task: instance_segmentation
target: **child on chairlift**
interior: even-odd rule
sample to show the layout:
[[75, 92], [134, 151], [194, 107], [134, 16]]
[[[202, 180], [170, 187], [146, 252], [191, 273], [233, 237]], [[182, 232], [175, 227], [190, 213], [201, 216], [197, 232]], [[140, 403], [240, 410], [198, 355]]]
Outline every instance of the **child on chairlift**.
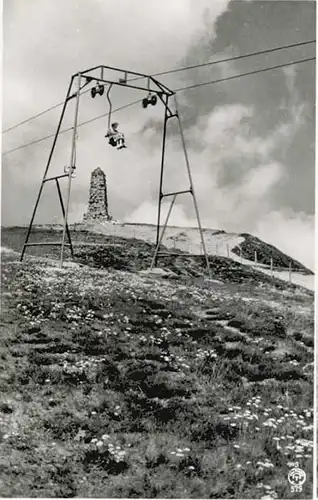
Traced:
[[119, 123], [115, 122], [111, 124], [111, 128], [106, 132], [108, 133], [104, 136], [108, 138], [109, 138], [109, 144], [110, 144], [114, 147], [116, 146], [118, 150], [124, 148], [126, 148], [124, 134], [120, 133], [118, 130], [118, 124]]

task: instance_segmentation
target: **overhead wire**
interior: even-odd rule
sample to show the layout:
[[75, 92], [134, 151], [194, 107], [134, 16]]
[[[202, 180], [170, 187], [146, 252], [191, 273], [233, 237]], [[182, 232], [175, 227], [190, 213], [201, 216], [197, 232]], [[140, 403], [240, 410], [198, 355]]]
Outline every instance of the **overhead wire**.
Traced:
[[[7, 151], [3, 152], [2, 155], [5, 155], [24, 148], [31, 145], [44, 141], [55, 136], [56, 134], [57, 133], [53, 133], [43, 137], [27, 143]], [[92, 122], [102, 118], [109, 115], [109, 113], [103, 113], [103, 114], [93, 118], [85, 121], [78, 124], [77, 128], [78, 128]], [[122, 106], [114, 109], [111, 114], [117, 112], [141, 102], [140, 98], [137, 100]], [[73, 128], [73, 126], [67, 128], [60, 131], [59, 134], [60, 135], [67, 132], [71, 131]]]
[[[239, 78], [277, 69], [307, 62], [312, 61], [316, 59], [315, 57], [306, 58], [294, 61], [269, 67], [259, 69], [218, 79], [186, 86], [175, 89], [174, 88], [174, 92], [179, 92], [218, 83], [236, 79]], [[7, 151], [3, 152], [2, 155], [5, 155], [45, 140], [55, 136], [55, 133], [27, 143]], [[100, 119], [101, 118], [109, 115], [109, 113], [104, 113], [87, 121], [79, 123], [78, 128], [89, 123]], [[114, 110], [113, 112], [119, 111], [134, 105], [142, 101], [137, 100]], [[70, 127], [62, 130], [60, 133], [61, 134], [69, 131], [74, 127]]]
[[283, 50], [288, 48], [292, 48], [309, 44], [317, 42], [314, 38], [313, 40], [306, 41], [273, 48], [244, 54], [206, 62], [207, 63], [201, 63], [172, 70], [163, 71], [156, 73], [150, 76], [162, 76], [179, 72], [186, 71], [203, 67], [217, 64], [221, 63], [234, 61], [258, 55], [262, 55], [267, 53], [271, 53], [276, 51]]
[[195, 88], [203, 86], [217, 83], [231, 80], [240, 77], [248, 76], [252, 75], [271, 70], [273, 70], [298, 64], [305, 62], [311, 61], [316, 59], [315, 57], [312, 57], [303, 59], [273, 66], [256, 70], [254, 70], [236, 75], [234, 75], [214, 80], [191, 85], [179, 88], [173, 91], [178, 92]]
[[[270, 53], [281, 50], [298, 47], [314, 43], [317, 41], [315, 39], [311, 40], [295, 43], [254, 52], [211, 61], [204, 63], [197, 64], [180, 68], [158, 72], [151, 75], [152, 76], [160, 76], [172, 74], [179, 72], [190, 70], [213, 65], [221, 63], [234, 61], [246, 58], [265, 54]], [[65, 103], [62, 101], [12, 126], [2, 131], [2, 134], [6, 133], [36, 118], [45, 114], [50, 111], [55, 109]], [[141, 79], [145, 77], [137, 77], [127, 80], [130, 81], [135, 81]], [[80, 93], [83, 94], [89, 92], [89, 89], [88, 89]]]

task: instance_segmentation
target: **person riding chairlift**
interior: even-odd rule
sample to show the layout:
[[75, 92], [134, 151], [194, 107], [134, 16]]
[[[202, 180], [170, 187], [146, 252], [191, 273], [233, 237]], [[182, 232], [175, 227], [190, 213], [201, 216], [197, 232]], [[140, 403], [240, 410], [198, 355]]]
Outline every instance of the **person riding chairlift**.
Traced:
[[104, 136], [108, 138], [109, 138], [109, 144], [118, 149], [126, 148], [124, 134], [120, 133], [118, 130], [118, 123], [116, 122], [111, 124], [111, 128], [106, 132], [108, 133]]

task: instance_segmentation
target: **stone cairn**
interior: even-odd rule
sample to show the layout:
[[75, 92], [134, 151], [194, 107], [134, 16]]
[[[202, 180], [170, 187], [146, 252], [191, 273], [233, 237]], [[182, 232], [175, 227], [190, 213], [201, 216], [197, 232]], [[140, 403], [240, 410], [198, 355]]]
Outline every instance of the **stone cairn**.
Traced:
[[108, 212], [107, 189], [106, 177], [104, 172], [98, 167], [92, 172], [91, 177], [89, 196], [88, 209], [87, 213], [84, 214], [83, 221], [88, 222], [96, 220], [101, 221], [109, 221], [113, 219]]

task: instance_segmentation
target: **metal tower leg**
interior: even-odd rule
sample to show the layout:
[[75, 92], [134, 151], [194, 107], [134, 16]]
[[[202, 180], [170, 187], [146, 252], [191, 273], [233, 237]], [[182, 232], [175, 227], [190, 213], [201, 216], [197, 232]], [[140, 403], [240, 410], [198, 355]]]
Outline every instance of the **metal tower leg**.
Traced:
[[63, 264], [65, 241], [66, 232], [68, 231], [68, 225], [67, 225], [69, 209], [70, 202], [70, 198], [72, 175], [72, 171], [74, 164], [76, 144], [77, 125], [78, 119], [79, 102], [80, 94], [80, 89], [81, 75], [79, 72], [78, 77], [78, 81], [76, 101], [75, 107], [74, 124], [72, 138], [71, 151], [69, 171], [68, 184], [65, 213], [64, 216], [64, 224], [62, 238], [60, 260], [60, 265], [62, 268]]
[[191, 171], [188, 156], [185, 141], [182, 124], [179, 115], [178, 104], [177, 100], [176, 95], [174, 95], [176, 110], [177, 117], [178, 121], [182, 144], [184, 152], [186, 164], [190, 185], [190, 190], [193, 197], [194, 204], [200, 235], [203, 250], [205, 257], [207, 270], [210, 278], [210, 267], [207, 253], [201, 223], [198, 206], [195, 193], [193, 184]]
[[[58, 193], [58, 195], [60, 202], [63, 218], [65, 221], [65, 210], [62, 195], [58, 179], [57, 178], [55, 179]], [[69, 243], [71, 254], [73, 259], [74, 255], [73, 248], [70, 233], [69, 228], [67, 222], [66, 225], [66, 231]]]
[[150, 269], [151, 271], [156, 264], [157, 262], [157, 257], [160, 247], [165, 231], [166, 228], [170, 217], [171, 212], [175, 202], [177, 195], [178, 194], [175, 194], [171, 202], [166, 218], [160, 237], [157, 245], [156, 246], [154, 255], [150, 266]]
[[56, 144], [64, 116], [67, 104], [69, 99], [74, 77], [72, 77], [69, 86], [64, 103], [60, 118], [52, 146], [50, 153], [44, 173], [43, 177], [39, 191], [29, 225], [28, 230], [23, 248], [20, 257], [20, 261], [23, 261], [25, 251], [29, 238], [34, 220], [43, 189], [46, 177], [51, 161]]
[[160, 226], [161, 210], [162, 196], [163, 174], [164, 170], [165, 152], [166, 133], [167, 129], [167, 122], [169, 117], [168, 112], [168, 96], [165, 96], [165, 99], [163, 100], [165, 107], [164, 123], [163, 130], [162, 148], [161, 161], [160, 177], [159, 186], [158, 209], [157, 225], [156, 238], [156, 245], [157, 247], [159, 242]]

